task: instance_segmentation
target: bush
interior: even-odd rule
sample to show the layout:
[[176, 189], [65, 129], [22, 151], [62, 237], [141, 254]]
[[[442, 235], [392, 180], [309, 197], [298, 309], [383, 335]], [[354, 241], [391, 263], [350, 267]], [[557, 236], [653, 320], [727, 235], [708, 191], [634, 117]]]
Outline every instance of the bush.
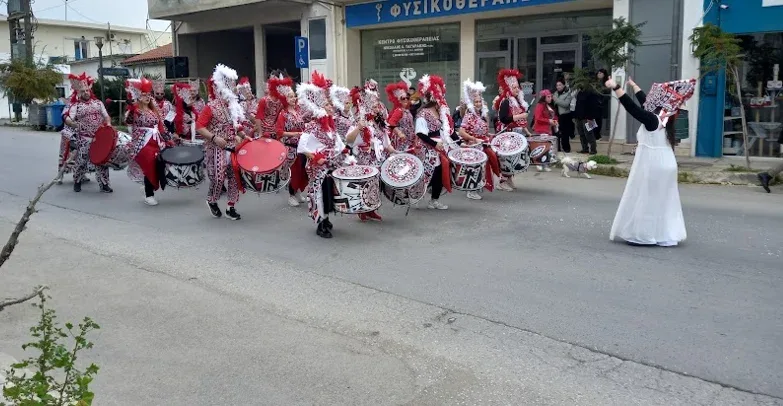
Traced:
[[17, 59], [8, 63], [0, 64], [0, 88], [9, 99], [28, 106], [35, 99], [41, 99], [47, 101], [54, 99], [57, 95], [55, 86], [61, 83], [63, 79], [63, 74], [55, 70], [49, 66], [37, 66], [31, 63], [21, 59]]

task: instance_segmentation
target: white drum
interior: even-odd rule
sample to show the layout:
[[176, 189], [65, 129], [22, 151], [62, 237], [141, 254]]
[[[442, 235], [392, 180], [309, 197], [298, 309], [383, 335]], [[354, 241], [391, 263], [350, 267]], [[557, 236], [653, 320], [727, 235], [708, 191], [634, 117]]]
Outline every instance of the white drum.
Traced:
[[527, 170], [530, 164], [530, 158], [528, 154], [528, 141], [523, 135], [513, 132], [505, 132], [496, 135], [491, 142], [491, 147], [498, 158], [501, 173], [507, 176], [511, 176]]
[[422, 161], [414, 155], [406, 153], [399, 153], [391, 156], [383, 163], [380, 170], [381, 186], [384, 196], [395, 205], [412, 205], [420, 201], [424, 196], [427, 188], [426, 182], [424, 182], [424, 165]]
[[378, 209], [381, 205], [380, 193], [379, 170], [373, 166], [359, 165], [352, 165], [343, 167], [334, 170], [331, 175], [334, 180], [335, 186], [334, 206], [337, 212], [347, 214], [358, 214], [371, 212]]
[[483, 151], [473, 148], [457, 148], [449, 151], [448, 156], [450, 161], [451, 179], [453, 187], [458, 190], [465, 191], [477, 191], [483, 189], [486, 183], [485, 172], [485, 165], [488, 159], [487, 155]]

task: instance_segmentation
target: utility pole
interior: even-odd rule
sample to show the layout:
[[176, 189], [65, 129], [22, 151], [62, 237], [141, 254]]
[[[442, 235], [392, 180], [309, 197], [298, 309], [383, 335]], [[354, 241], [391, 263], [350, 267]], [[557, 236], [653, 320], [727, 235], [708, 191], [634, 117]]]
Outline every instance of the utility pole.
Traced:
[[[11, 60], [22, 59], [29, 64], [33, 65], [33, 38], [32, 15], [31, 0], [8, 0], [7, 5], [11, 52]], [[14, 115], [17, 121], [21, 120], [22, 106], [13, 97], [11, 101]]]
[[65, 6], [65, 21], [68, 21], [68, 0], [64, 0]]

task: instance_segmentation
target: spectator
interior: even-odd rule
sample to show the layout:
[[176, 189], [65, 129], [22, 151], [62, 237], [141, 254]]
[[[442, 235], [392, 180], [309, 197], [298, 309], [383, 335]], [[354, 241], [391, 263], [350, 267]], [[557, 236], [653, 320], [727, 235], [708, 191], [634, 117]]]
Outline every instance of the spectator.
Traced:
[[602, 139], [602, 131], [604, 120], [608, 120], [610, 108], [611, 92], [605, 85], [606, 81], [610, 79], [607, 69], [599, 69], [597, 73], [598, 88], [601, 96], [598, 100], [600, 108], [600, 115], [596, 119], [597, 128], [594, 133], [596, 141]]
[[551, 92], [548, 90], [542, 90], [539, 95], [537, 103], [534, 112], [534, 124], [533, 129], [534, 133], [541, 135], [552, 135], [554, 130], [558, 124], [557, 117], [555, 112], [550, 106], [552, 103], [553, 98]]
[[572, 93], [567, 87], [565, 79], [561, 79], [556, 82], [556, 91], [553, 100], [557, 108], [559, 128], [558, 136], [561, 150], [566, 153], [571, 153], [570, 139], [574, 137], [574, 127], [573, 118], [571, 110]]
[[582, 89], [577, 89], [575, 109], [573, 115], [576, 120], [576, 129], [580, 137], [582, 147], [579, 153], [588, 153], [592, 155], [597, 154], [597, 146], [595, 134], [597, 121], [600, 117], [601, 112], [599, 102], [601, 96], [596, 91], [589, 87]]

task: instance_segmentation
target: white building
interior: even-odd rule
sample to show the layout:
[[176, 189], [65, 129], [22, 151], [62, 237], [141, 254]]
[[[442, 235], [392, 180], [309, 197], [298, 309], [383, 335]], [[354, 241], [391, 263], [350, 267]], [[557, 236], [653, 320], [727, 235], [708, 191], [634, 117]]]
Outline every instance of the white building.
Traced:
[[[110, 67], [131, 55], [138, 54], [171, 42], [171, 32], [157, 31], [127, 27], [60, 20], [38, 19], [33, 41], [35, 58], [43, 63], [60, 64], [74, 64], [69, 70], [76, 74], [86, 71], [97, 78], [97, 66], [98, 48], [96, 44], [96, 37], [101, 37], [103, 42], [104, 66]], [[0, 57], [7, 61], [11, 52], [10, 37], [7, 16], [0, 14]], [[0, 118], [9, 118], [9, 107], [7, 98], [3, 97], [0, 101]], [[66, 95], [70, 94], [70, 83], [66, 80], [58, 90]]]

